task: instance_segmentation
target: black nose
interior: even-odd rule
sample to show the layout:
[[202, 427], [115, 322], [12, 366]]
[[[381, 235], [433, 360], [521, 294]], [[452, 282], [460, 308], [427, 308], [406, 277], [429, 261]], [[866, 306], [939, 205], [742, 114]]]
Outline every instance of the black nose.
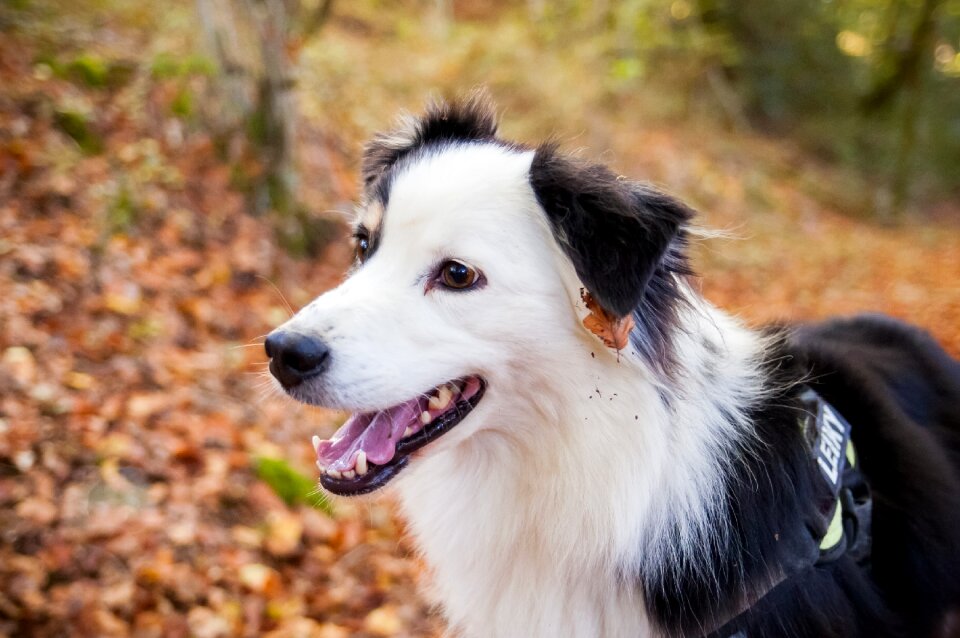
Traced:
[[328, 347], [319, 339], [296, 333], [283, 331], [271, 333], [264, 342], [267, 356], [271, 358], [270, 371], [286, 389], [300, 384], [303, 380], [321, 373], [328, 366], [330, 352]]

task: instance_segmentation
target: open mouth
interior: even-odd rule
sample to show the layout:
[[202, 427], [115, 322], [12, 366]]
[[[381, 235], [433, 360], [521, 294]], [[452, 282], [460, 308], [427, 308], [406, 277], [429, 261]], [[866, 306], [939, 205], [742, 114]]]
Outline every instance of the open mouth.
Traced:
[[406, 465], [411, 454], [447, 432], [465, 418], [479, 402], [485, 390], [485, 383], [480, 377], [472, 376], [445, 383], [419, 397], [380, 411], [353, 414], [330, 440], [313, 439], [322, 486], [329, 491], [344, 496], [365, 494], [378, 489], [395, 477]]

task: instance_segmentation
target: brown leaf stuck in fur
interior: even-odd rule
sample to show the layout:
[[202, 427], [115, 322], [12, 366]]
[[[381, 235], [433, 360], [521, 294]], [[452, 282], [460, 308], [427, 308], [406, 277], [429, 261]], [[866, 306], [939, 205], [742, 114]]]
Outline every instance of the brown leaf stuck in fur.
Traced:
[[590, 293], [581, 288], [581, 297], [590, 313], [583, 320], [583, 325], [592, 333], [598, 336], [605, 345], [618, 351], [627, 347], [629, 334], [635, 325], [632, 315], [619, 318], [602, 308]]

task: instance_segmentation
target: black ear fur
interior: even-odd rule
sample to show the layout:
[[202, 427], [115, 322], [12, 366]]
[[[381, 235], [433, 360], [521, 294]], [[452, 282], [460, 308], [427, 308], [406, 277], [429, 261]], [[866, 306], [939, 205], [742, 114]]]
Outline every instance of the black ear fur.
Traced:
[[654, 277], [688, 272], [682, 254], [671, 254], [671, 248], [681, 248], [685, 238], [684, 225], [693, 217], [693, 211], [682, 203], [648, 185], [619, 178], [605, 166], [577, 161], [558, 153], [556, 145], [551, 143], [537, 148], [530, 170], [530, 182], [540, 204], [545, 211], [557, 240], [571, 260], [582, 282], [602, 307], [620, 317], [626, 317], [644, 302], [644, 296], [651, 287], [662, 289], [666, 282], [654, 282]]
[[430, 144], [457, 141], [492, 141], [496, 139], [497, 125], [495, 106], [484, 89], [478, 89], [461, 98], [450, 102], [437, 100], [428, 105], [424, 114], [419, 117], [407, 116], [402, 118], [399, 125], [390, 131], [377, 134], [364, 148], [361, 167], [363, 186], [365, 192], [399, 160], [416, 149]]

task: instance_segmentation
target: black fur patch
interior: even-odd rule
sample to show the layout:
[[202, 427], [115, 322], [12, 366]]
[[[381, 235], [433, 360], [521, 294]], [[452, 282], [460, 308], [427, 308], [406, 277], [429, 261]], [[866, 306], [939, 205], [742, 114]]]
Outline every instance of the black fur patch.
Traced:
[[673, 241], [656, 267], [633, 314], [636, 328], [630, 333], [631, 344], [645, 359], [659, 366], [661, 370], [668, 373], [676, 367], [670, 331], [676, 323], [676, 311], [683, 301], [678, 285], [677, 276], [688, 276], [694, 274], [686, 259], [686, 249], [687, 243], [685, 234], [681, 231]]
[[810, 385], [852, 423], [852, 436], [864, 473], [874, 494], [872, 577], [909, 636], [930, 636], [946, 609], [960, 607], [960, 404], [960, 363], [950, 357], [927, 333], [896, 320], [876, 315], [827, 322], [797, 329], [792, 341], [793, 350], [808, 363], [810, 373], [816, 380]]
[[680, 297], [677, 276], [691, 274], [685, 255], [686, 236], [685, 225], [695, 213], [685, 205], [648, 185], [620, 178], [603, 165], [581, 162], [560, 154], [555, 144], [546, 144], [537, 148], [530, 172], [530, 182], [541, 206], [545, 210], [556, 238], [572, 262], [580, 279], [602, 307], [620, 317], [633, 313], [637, 327], [630, 336], [634, 347], [649, 360], [667, 364], [670, 358], [669, 333]]
[[[734, 616], [768, 584], [776, 580], [778, 567], [816, 560], [818, 547], [807, 527], [821, 519], [815, 503], [815, 476], [798, 422], [799, 405], [787, 391], [751, 411], [757, 432], [756, 439], [746, 442], [732, 461], [725, 483], [725, 507], [722, 511], [728, 522], [728, 536], [723, 546], [704, 544], [701, 556], [668, 562], [646, 579], [643, 588], [651, 613], [671, 636], [700, 636]], [[773, 361], [766, 366], [772, 383], [788, 387], [790, 380]], [[771, 458], [771, 450], [776, 450], [776, 458]]]
[[[728, 638], [739, 630], [749, 637], [846, 638], [932, 636], [945, 613], [960, 605], [960, 405], [960, 367], [929, 336], [910, 326], [885, 318], [861, 317], [804, 327], [791, 334], [781, 333], [780, 346], [766, 355], [765, 374], [771, 387], [783, 389], [754, 406], [750, 414], [757, 438], [732, 458], [726, 481], [725, 509], [732, 526], [728, 542], [718, 549], [703, 548], [705, 560], [673, 560], [642, 583], [650, 614], [668, 635]], [[847, 556], [827, 564], [813, 565], [823, 524], [815, 510], [816, 469], [797, 424], [799, 383], [808, 383], [849, 421], [862, 470], [874, 493], [873, 548], [869, 565], [858, 565]], [[781, 570], [794, 575], [767, 593], [767, 588]], [[708, 633], [733, 617], [737, 618], [720, 633]]]
[[478, 90], [461, 99], [450, 102], [436, 101], [429, 104], [424, 114], [418, 118], [408, 119], [398, 128], [376, 135], [364, 148], [361, 167], [363, 187], [366, 196], [377, 196], [385, 205], [389, 192], [389, 179], [384, 179], [392, 166], [414, 151], [425, 146], [458, 141], [495, 141], [497, 129], [496, 111], [486, 91]]

